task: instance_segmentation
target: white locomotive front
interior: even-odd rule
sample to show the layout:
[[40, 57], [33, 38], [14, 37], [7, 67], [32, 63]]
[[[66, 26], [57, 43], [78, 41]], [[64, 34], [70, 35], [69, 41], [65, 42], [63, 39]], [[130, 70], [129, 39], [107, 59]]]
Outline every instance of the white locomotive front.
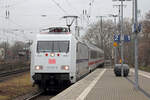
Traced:
[[52, 88], [58, 87], [60, 83], [69, 82], [73, 83], [76, 81], [75, 72], [76, 68], [75, 65], [76, 61], [72, 59], [74, 59], [76, 58], [75, 53], [75, 48], [74, 48], [76, 43], [75, 43], [76, 41], [72, 34], [68, 34], [68, 32], [67, 31], [60, 34], [56, 34], [54, 33], [59, 31], [55, 30], [55, 32], [51, 32], [46, 34], [38, 34], [35, 39], [32, 46], [31, 59], [31, 77], [34, 83], [35, 84], [36, 84], [41, 88], [43, 89]]

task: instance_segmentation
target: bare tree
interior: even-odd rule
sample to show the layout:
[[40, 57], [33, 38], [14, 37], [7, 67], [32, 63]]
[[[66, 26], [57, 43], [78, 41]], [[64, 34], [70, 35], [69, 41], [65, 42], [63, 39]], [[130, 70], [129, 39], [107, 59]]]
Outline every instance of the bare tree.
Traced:
[[[115, 31], [115, 26], [112, 21], [108, 20], [107, 21], [103, 21], [103, 25], [102, 30], [104, 31], [101, 31], [100, 22], [98, 22], [94, 24], [92, 24], [88, 30], [86, 35], [82, 38], [85, 40], [93, 44], [94, 44], [100, 48], [103, 48], [105, 52], [105, 56], [107, 59], [107, 57], [112, 55], [112, 49], [113, 37], [113, 33], [115, 33], [119, 31]], [[145, 20], [141, 22], [143, 27], [143, 29], [142, 34], [144, 35], [143, 37], [139, 37], [140, 42], [139, 43], [139, 63], [145, 66], [148, 66], [150, 63], [150, 38], [150, 12], [146, 14]], [[131, 41], [129, 42], [124, 42], [124, 55], [125, 63], [127, 63], [133, 66], [134, 64], [134, 39], [132, 33], [132, 25], [131, 20], [126, 18], [125, 20], [124, 18], [123, 32], [126, 36], [127, 35], [131, 36]], [[118, 49], [118, 60], [119, 58], [120, 52]]]
[[4, 59], [7, 60], [8, 56], [9, 51], [8, 53], [8, 51], [10, 47], [10, 44], [7, 42], [3, 42], [0, 44], [0, 48], [3, 48], [5, 52], [4, 56], [5, 54]]
[[23, 50], [24, 46], [25, 48], [25, 43], [24, 43], [20, 41], [16, 41], [13, 46], [12, 45], [10, 50], [11, 52], [11, 56], [14, 58], [18, 57], [18, 54], [19, 50]]
[[[113, 37], [114, 25], [112, 21], [110, 20], [106, 20], [108, 21], [103, 21], [102, 29], [101, 29], [99, 20], [96, 24], [90, 25], [92, 26], [88, 29], [87, 34], [82, 38], [85, 40], [99, 47], [100, 48], [104, 49], [104, 51], [108, 53], [105, 53], [105, 58], [107, 56], [109, 56], [111, 59], [112, 47], [112, 41]], [[101, 31], [102, 30], [104, 31]]]
[[145, 66], [146, 66], [150, 65], [150, 10], [146, 15], [144, 20], [140, 23], [142, 23], [142, 31], [143, 37], [140, 38], [139, 49], [139, 59], [140, 65]]

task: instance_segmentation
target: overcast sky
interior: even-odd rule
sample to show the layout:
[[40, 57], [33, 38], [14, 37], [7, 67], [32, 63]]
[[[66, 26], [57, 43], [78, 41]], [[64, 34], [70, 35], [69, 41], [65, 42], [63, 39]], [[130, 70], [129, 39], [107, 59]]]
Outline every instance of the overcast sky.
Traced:
[[[118, 10], [117, 8], [113, 8], [113, 5], [120, 4], [119, 2], [112, 2], [112, 0], [0, 0], [0, 29], [22, 29], [26, 31], [30, 31], [37, 30], [41, 28], [45, 28], [54, 25], [58, 26], [63, 24], [66, 22], [60, 18], [65, 15], [76, 15], [80, 16], [82, 14], [82, 10], [85, 9], [89, 10], [89, 3], [92, 1], [94, 1], [92, 8], [91, 15], [92, 21], [96, 21], [97, 19], [94, 17], [99, 15], [103, 15], [107, 16], [109, 14], [117, 14]], [[150, 9], [150, 0], [138, 0], [138, 6], [141, 11], [141, 18], [144, 18], [145, 13], [149, 11]], [[124, 17], [128, 17], [131, 18], [132, 14], [132, 6], [131, 8], [132, 2], [126, 1], [128, 2], [124, 2], [127, 6], [124, 11]], [[8, 18], [6, 21], [5, 16], [5, 12], [7, 8], [10, 12], [9, 20]], [[41, 15], [47, 15], [46, 17], [42, 17]], [[9, 8], [6, 7], [6, 5], [9, 5]], [[59, 5], [60, 7], [57, 6]]]

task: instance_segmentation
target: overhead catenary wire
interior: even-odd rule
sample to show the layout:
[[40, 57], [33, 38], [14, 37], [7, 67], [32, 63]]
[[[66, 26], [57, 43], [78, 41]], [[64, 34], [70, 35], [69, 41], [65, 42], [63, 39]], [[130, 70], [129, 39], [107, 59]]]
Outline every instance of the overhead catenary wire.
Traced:
[[[9, 19], [11, 23], [17, 25], [19, 27], [23, 28], [23, 26], [14, 22], [14, 21]], [[23, 34], [25, 39], [30, 39], [25, 35], [24, 30], [25, 29], [21, 29], [21, 30]]]
[[68, 15], [68, 12], [60, 6], [60, 4], [54, 0], [50, 0], [53, 1], [55, 3], [58, 8], [66, 14]]
[[[4, 6], [5, 9], [4, 10], [5, 12], [3, 16], [0, 16], [0, 17], [4, 19], [3, 21], [2, 19], [2, 24], [4, 25], [0, 27], [2, 27], [1, 33], [3, 33], [0, 35], [11, 38], [13, 34], [14, 35], [17, 35], [14, 37], [20, 36], [18, 37], [23, 37], [23, 39], [29, 39], [29, 37], [27, 37], [27, 36], [24, 32], [24, 29], [22, 25], [16, 23], [16, 21], [14, 21], [11, 19], [10, 18], [10, 10], [9, 12], [11, 6], [12, 8], [12, 5], [10, 5], [10, 1], [12, 0], [4, 0], [1, 2], [2, 6]], [[17, 26], [18, 30], [23, 34], [14, 34], [17, 32], [14, 33], [13, 31], [16, 29], [12, 30], [14, 29], [10, 30], [9, 31], [10, 25], [11, 22], [14, 27], [14, 25]], [[23, 31], [21, 31], [22, 29]], [[17, 33], [19, 33], [18, 31]], [[4, 30], [6, 31], [3, 31]], [[12, 34], [9, 34], [10, 33]]]
[[70, 0], [65, 0], [70, 7], [79, 15], [81, 14], [79, 12], [78, 9], [75, 8], [69, 1]]
[[[89, 17], [91, 16], [91, 12], [92, 6], [94, 2], [94, 0], [89, 0], [90, 4], [89, 2], [89, 7], [88, 12], [85, 8], [83, 11], [83, 18], [84, 16], [83, 20], [85, 20], [89, 25]], [[70, 0], [65, 0], [72, 9], [77, 12], [79, 16], [81, 15], [77, 10], [76, 8], [72, 6], [72, 4], [68, 1]], [[86, 16], [87, 18], [88, 19], [85, 18]]]
[[[10, 8], [17, 6], [24, 3], [25, 2], [30, 1], [28, 0], [21, 0], [23, 1], [17, 0], [20, 1], [13, 4], [10, 4], [9, 7]], [[0, 8], [6, 8], [6, 5], [2, 6], [0, 6]], [[4, 1], [6, 0], [2, 0]], [[1, 4], [3, 4], [2, 2]], [[13, 2], [14, 2], [14, 1], [13, 0]]]
[[87, 24], [90, 25], [91, 21], [91, 19], [90, 21], [92, 11], [92, 7], [94, 3], [94, 0], [89, 0], [88, 6], [89, 6], [88, 10], [84, 9], [83, 8], [83, 13], [81, 19], [82, 17], [81, 21], [82, 19], [81, 23], [83, 23], [83, 25], [85, 20]]
[[92, 6], [93, 8], [94, 2], [96, 0], [90, 0], [89, 6], [88, 17], [89, 22], [90, 21], [92, 10]]
[[[9, 21], [7, 22], [9, 22], [21, 28], [23, 29], [17, 29], [19, 30], [24, 30], [22, 25], [16, 23], [11, 19], [9, 18]], [[28, 40], [29, 38], [25, 35], [24, 31], [22, 32], [23, 34], [22, 35], [24, 36], [20, 36]], [[7, 33], [13, 33], [11, 32], [7, 32], [10, 30], [6, 29], [2, 29], [2, 31]], [[6, 19], [5, 17], [0, 16], [0, 18]], [[15, 34], [14, 34], [15, 36], [19, 36]], [[6, 30], [7, 31], [5, 31], [5, 30]], [[11, 29], [11, 31], [12, 31], [12, 30]], [[6, 35], [5, 34], [5, 36], [6, 36]], [[17, 39], [16, 38], [16, 40], [17, 40]], [[8, 20], [8, 19], [7, 19], [7, 20]], [[12, 35], [12, 34], [11, 34], [11, 35]]]

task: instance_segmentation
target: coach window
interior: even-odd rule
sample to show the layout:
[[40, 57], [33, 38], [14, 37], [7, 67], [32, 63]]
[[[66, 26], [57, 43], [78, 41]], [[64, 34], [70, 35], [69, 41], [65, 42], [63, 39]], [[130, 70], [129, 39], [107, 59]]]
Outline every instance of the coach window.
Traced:
[[91, 58], [93, 59], [97, 58], [97, 53], [95, 51], [91, 51]]
[[99, 53], [99, 57], [101, 57], [101, 53]]
[[97, 55], [98, 57], [96, 50], [95, 52], [95, 58], [97, 58]]
[[94, 52], [91, 52], [91, 57], [93, 60], [94, 56]]

